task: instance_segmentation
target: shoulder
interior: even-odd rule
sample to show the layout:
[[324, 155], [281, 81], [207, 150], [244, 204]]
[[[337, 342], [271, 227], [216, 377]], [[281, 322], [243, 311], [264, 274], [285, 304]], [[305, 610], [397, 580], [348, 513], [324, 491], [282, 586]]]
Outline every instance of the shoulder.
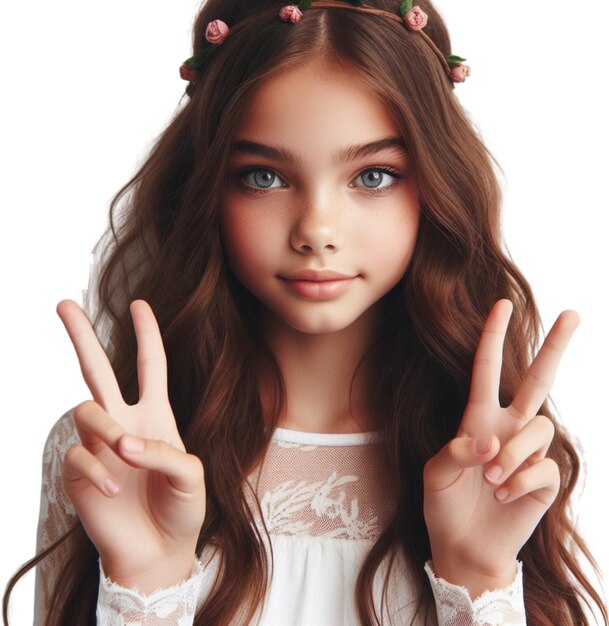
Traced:
[[52, 427], [48, 435], [44, 446], [43, 459], [43, 473], [47, 475], [54, 475], [59, 473], [59, 467], [63, 462], [66, 452], [70, 447], [81, 443], [74, 421], [74, 409], [77, 407], [72, 407], [59, 418]]
[[80, 443], [80, 438], [76, 429], [73, 417], [75, 407], [72, 407], [61, 416], [55, 423], [48, 434], [44, 447], [43, 460], [43, 464], [46, 465], [58, 460], [62, 460], [69, 447]]

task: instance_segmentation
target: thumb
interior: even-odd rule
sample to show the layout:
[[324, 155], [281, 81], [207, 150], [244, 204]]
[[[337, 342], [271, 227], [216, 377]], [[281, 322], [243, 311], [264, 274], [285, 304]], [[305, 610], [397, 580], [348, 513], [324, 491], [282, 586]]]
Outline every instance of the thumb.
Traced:
[[134, 467], [157, 471], [165, 475], [170, 484], [178, 491], [187, 494], [199, 493], [204, 482], [204, 471], [202, 463], [197, 456], [184, 452], [161, 440], [144, 439], [124, 433], [120, 439], [118, 445], [118, 451], [122, 459]]
[[425, 465], [423, 477], [425, 488], [434, 491], [439, 491], [452, 485], [460, 476], [464, 468], [481, 465], [492, 459], [498, 453], [500, 446], [499, 440], [495, 435], [476, 438], [477, 437], [458, 436], [449, 441], [436, 455], [429, 459]]

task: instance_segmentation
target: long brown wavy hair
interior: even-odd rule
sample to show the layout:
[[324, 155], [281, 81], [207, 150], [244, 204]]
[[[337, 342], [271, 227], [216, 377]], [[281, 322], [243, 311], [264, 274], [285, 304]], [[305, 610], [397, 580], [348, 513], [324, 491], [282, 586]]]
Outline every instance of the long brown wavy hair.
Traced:
[[[503, 246], [500, 229], [501, 193], [491, 157], [461, 106], [438, 59], [421, 37], [389, 19], [343, 10], [310, 11], [300, 23], [288, 27], [276, 17], [280, 5], [273, 0], [207, 0], [194, 23], [194, 50], [206, 54], [200, 78], [186, 89], [188, 97], [133, 178], [117, 192], [110, 205], [110, 226], [95, 248], [103, 253], [92, 275], [96, 286], [88, 292], [87, 312], [110, 358], [126, 402], [137, 403], [136, 342], [128, 306], [138, 297], [150, 303], [159, 322], [168, 359], [169, 397], [186, 449], [204, 460], [208, 507], [197, 549], [211, 544], [221, 548], [222, 564], [217, 582], [194, 620], [197, 626], [228, 625], [245, 606], [243, 625], [256, 613], [268, 584], [266, 551], [243, 494], [243, 481], [265, 452], [285, 398], [285, 386], [277, 363], [261, 338], [257, 300], [230, 274], [223, 251], [218, 215], [228, 175], [232, 143], [256, 90], [276, 73], [314, 60], [342, 68], [381, 98], [394, 119], [411, 154], [421, 207], [419, 231], [412, 261], [400, 283], [385, 296], [384, 311], [368, 354], [376, 374], [373, 384], [374, 411], [384, 433], [385, 454], [399, 502], [395, 514], [366, 557], [355, 588], [357, 610], [363, 626], [381, 623], [372, 597], [372, 580], [383, 559], [402, 551], [415, 573], [419, 620], [434, 619], [433, 595], [422, 565], [432, 556], [423, 515], [423, 465], [456, 433], [468, 396], [474, 355], [487, 314], [498, 299], [509, 298], [515, 306], [504, 344], [500, 397], [502, 407], [510, 403], [539, 347], [541, 322], [530, 286]], [[548, 454], [560, 467], [562, 490], [520, 552], [526, 577], [525, 600], [529, 624], [549, 626], [589, 624], [583, 606], [599, 606], [606, 625], [609, 620], [603, 601], [581, 569], [577, 556], [588, 559], [598, 574], [598, 567], [570, 518], [570, 498], [581, 470], [577, 451], [545, 401], [539, 412], [553, 419], [557, 430]], [[95, 549], [79, 522], [68, 534], [24, 565], [10, 581], [4, 599], [5, 624], [9, 597], [16, 580], [60, 545], [69, 546], [44, 622], [46, 626], [94, 624], [99, 574]], [[445, 55], [451, 54], [450, 38], [443, 20], [428, 0], [417, 0], [429, 17], [425, 31]], [[215, 47], [203, 38], [208, 21], [218, 18], [231, 25], [245, 19], [238, 35]], [[274, 384], [270, 426], [266, 424], [257, 378], [261, 367], [272, 373]], [[368, 5], [398, 14], [399, 0], [369, 0]]]

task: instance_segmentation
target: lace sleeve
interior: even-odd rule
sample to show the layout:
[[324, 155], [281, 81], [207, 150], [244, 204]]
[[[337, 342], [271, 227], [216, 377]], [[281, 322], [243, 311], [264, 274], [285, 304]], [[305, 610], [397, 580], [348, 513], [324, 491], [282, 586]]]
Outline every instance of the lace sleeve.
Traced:
[[[66, 533], [78, 519], [75, 511], [63, 488], [61, 467], [68, 448], [80, 442], [73, 420], [73, 409], [69, 409], [55, 424], [48, 435], [43, 451], [40, 509], [37, 534], [37, 552], [44, 550]], [[34, 626], [43, 625], [51, 595], [69, 547], [65, 542], [36, 566]]]
[[125, 588], [111, 581], [105, 574], [100, 560], [100, 580], [97, 609], [97, 626], [123, 626], [127, 624], [137, 624], [137, 626], [192, 626], [199, 599], [204, 593], [203, 588], [206, 582], [205, 570], [201, 561], [195, 557], [190, 578], [170, 588], [157, 590], [148, 595], [143, 595], [136, 589]]
[[522, 578], [522, 564], [519, 560], [515, 580], [505, 589], [486, 591], [472, 602], [468, 590], [464, 587], [453, 584], [435, 576], [430, 560], [425, 565], [425, 570], [431, 582], [435, 600], [439, 626], [526, 626], [526, 622]]

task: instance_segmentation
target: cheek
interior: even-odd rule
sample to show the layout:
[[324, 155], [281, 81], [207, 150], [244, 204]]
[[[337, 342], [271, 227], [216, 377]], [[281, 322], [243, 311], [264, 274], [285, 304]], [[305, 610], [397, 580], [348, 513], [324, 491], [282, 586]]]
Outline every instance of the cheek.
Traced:
[[402, 277], [408, 266], [413, 253], [417, 237], [420, 211], [418, 207], [405, 213], [401, 212], [382, 220], [370, 222], [359, 244], [362, 250], [368, 250], [374, 257], [373, 267], [384, 274], [389, 282], [395, 283]]
[[250, 211], [246, 212], [236, 207], [226, 207], [222, 214], [220, 224], [223, 242], [227, 257], [232, 270], [240, 279], [265, 267], [271, 260], [273, 256], [273, 242], [279, 241], [273, 228], [273, 222], [269, 223], [263, 216]]

